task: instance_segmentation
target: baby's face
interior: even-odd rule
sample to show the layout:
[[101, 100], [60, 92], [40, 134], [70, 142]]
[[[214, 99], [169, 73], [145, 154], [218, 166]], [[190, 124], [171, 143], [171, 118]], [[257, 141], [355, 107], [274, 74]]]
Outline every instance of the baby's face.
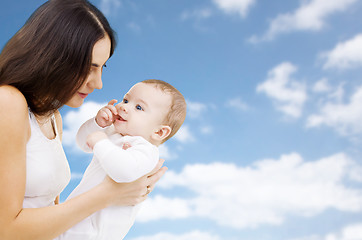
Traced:
[[114, 123], [115, 130], [122, 135], [141, 136], [149, 141], [153, 133], [158, 131], [163, 122], [170, 107], [172, 99], [170, 95], [156, 88], [153, 84], [137, 83], [129, 91], [124, 97], [123, 101], [115, 106], [119, 114]]

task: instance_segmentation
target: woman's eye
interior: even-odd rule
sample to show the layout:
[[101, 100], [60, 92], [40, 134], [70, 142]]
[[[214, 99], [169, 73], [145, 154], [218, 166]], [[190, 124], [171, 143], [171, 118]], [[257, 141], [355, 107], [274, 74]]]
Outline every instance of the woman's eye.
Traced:
[[137, 105], [136, 108], [138, 110], [143, 110], [141, 106], [139, 105]]
[[123, 99], [123, 103], [128, 103], [128, 100], [127, 99]]

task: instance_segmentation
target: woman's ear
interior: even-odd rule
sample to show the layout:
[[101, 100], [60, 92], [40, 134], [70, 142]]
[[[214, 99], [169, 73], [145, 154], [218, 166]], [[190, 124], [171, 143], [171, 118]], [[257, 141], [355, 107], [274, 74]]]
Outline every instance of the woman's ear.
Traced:
[[171, 131], [171, 127], [163, 125], [158, 129], [158, 131], [154, 133], [154, 136], [155, 140], [162, 142], [165, 139], [170, 135]]

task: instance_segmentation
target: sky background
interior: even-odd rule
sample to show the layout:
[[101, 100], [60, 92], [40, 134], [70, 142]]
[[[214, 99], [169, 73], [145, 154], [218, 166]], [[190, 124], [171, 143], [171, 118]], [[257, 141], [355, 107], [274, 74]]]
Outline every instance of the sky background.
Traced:
[[[63, 137], [65, 150], [72, 170], [72, 180], [61, 196], [62, 202], [79, 182], [92, 155], [83, 153], [75, 146], [74, 137], [80, 124], [95, 114], [100, 107], [113, 98], [120, 100], [133, 84], [146, 79], [155, 78], [169, 82], [181, 91], [188, 102], [188, 114], [183, 126], [176, 136], [159, 147], [169, 169], [144, 204], [135, 224], [127, 236], [126, 240], [362, 240], [362, 42], [362, 0], [311, 0], [295, 1], [279, 0], [271, 1], [249, 0], [91, 0], [93, 4], [101, 9], [118, 35], [118, 44], [115, 54], [108, 62], [103, 75], [104, 88], [90, 95], [81, 109], [61, 108], [64, 126]], [[0, 16], [0, 48], [19, 29], [34, 10], [44, 2], [40, 0], [1, 1]]]

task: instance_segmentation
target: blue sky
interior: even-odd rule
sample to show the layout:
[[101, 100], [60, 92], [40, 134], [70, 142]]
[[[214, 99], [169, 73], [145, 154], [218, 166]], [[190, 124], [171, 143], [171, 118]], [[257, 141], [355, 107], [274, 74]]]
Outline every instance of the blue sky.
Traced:
[[[72, 170], [72, 181], [61, 196], [63, 201], [78, 182], [92, 156], [83, 153], [74, 146], [74, 135], [79, 125], [95, 113], [99, 107], [112, 98], [121, 99], [132, 85], [145, 79], [155, 78], [170, 82], [183, 93], [188, 103], [188, 115], [182, 128], [176, 136], [160, 148], [169, 170], [145, 203], [136, 223], [126, 238], [130, 240], [341, 240], [362, 239], [362, 74], [362, 1], [348, 0], [263, 1], [257, 0], [149, 0], [145, 1], [115, 0], [92, 0], [104, 12], [118, 35], [118, 45], [115, 54], [109, 61], [103, 75], [104, 88], [90, 95], [81, 109], [64, 107], [61, 111], [64, 124], [64, 145]], [[0, 42], [1, 47], [23, 24], [35, 8], [45, 1], [38, 0], [2, 1], [0, 12], [1, 31]]]

